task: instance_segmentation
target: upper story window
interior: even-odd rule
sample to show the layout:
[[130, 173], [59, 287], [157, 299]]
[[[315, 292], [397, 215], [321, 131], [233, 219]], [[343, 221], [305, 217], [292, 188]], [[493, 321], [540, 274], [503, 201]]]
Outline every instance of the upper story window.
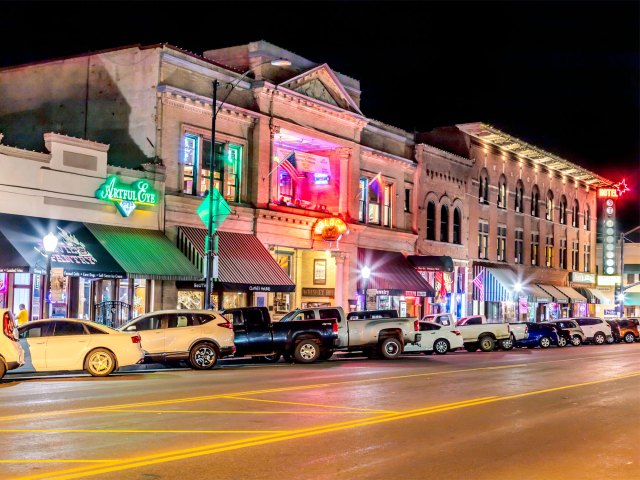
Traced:
[[487, 170], [483, 168], [480, 174], [479, 179], [479, 203], [489, 204], [489, 179], [488, 175]]
[[393, 219], [394, 189], [394, 185], [389, 183], [383, 183], [381, 174], [371, 179], [364, 177], [360, 178], [359, 189], [360, 187], [359, 221], [375, 225], [381, 225], [391, 227]]
[[405, 188], [404, 203], [404, 212], [409, 213], [411, 212], [411, 189]]
[[523, 195], [524, 187], [522, 181], [519, 179], [516, 185], [515, 196], [515, 203], [514, 205], [516, 213], [523, 213], [524, 211]]
[[478, 259], [488, 259], [488, 238], [489, 226], [488, 222], [484, 220], [479, 220], [478, 237]]
[[584, 219], [584, 229], [588, 231], [592, 230], [591, 229], [591, 228], [590, 208], [588, 204], [585, 208]]
[[426, 240], [435, 240], [435, 221], [436, 207], [434, 201], [430, 201], [427, 203], [426, 214]]
[[453, 214], [453, 244], [461, 244], [461, 213], [460, 208], [456, 207]]
[[523, 249], [524, 243], [523, 241], [524, 237], [524, 233], [522, 229], [515, 229], [515, 245], [514, 243], [515, 250], [515, 264], [523, 264]]
[[562, 195], [560, 200], [559, 209], [559, 223], [565, 225], [567, 224], [567, 201], [566, 196]]
[[576, 239], [572, 243], [572, 270], [577, 271], [579, 270], [579, 243]]
[[499, 180], [498, 189], [498, 193], [497, 204], [498, 208], [506, 209], [507, 205], [507, 192], [506, 177], [503, 175], [501, 175]]
[[393, 184], [387, 184], [384, 186], [383, 201], [383, 210], [382, 214], [383, 226], [390, 227], [392, 226], [392, 210], [393, 188]]
[[590, 257], [591, 259], [590, 252], [591, 254], [590, 248], [590, 244], [585, 244], [584, 247], [584, 256], [583, 271], [585, 272], [589, 272], [590, 270]]
[[546, 261], [546, 266], [548, 267], [552, 267], [553, 265], [553, 236], [547, 236], [546, 239], [545, 257]]
[[441, 205], [441, 214], [440, 221], [441, 219], [440, 232], [440, 242], [449, 242], [449, 209], [447, 205]]
[[538, 209], [539, 201], [539, 190], [537, 186], [538, 185], [534, 185], [531, 196], [531, 216], [535, 217], [539, 217], [539, 207]]
[[572, 210], [572, 226], [578, 228], [579, 226], [579, 204], [577, 199], [574, 199]]
[[536, 266], [539, 264], [539, 243], [540, 237], [539, 232], [532, 232], [531, 237], [531, 265]]
[[567, 267], [567, 240], [565, 239], [560, 239], [559, 265], [559, 268], [564, 269], [568, 268]]
[[497, 230], [497, 257], [498, 261], [506, 262], [506, 248], [507, 230], [506, 226], [502, 225], [498, 225]]
[[547, 194], [546, 201], [546, 209], [545, 216], [546, 220], [552, 221], [553, 220], [553, 216], [554, 202], [553, 193], [549, 190]]
[[359, 204], [358, 219], [360, 222], [364, 222], [367, 214], [367, 198], [368, 178], [360, 178], [359, 183]]
[[[186, 133], [183, 138], [182, 175], [182, 194], [204, 196], [209, 188], [209, 182], [211, 159], [211, 140], [200, 134]], [[214, 152], [215, 156], [214, 187], [223, 194], [224, 199], [231, 202], [240, 202], [240, 196], [242, 173], [242, 156], [243, 149], [241, 145], [220, 142], [216, 142]], [[221, 182], [224, 177], [224, 189], [221, 189]]]

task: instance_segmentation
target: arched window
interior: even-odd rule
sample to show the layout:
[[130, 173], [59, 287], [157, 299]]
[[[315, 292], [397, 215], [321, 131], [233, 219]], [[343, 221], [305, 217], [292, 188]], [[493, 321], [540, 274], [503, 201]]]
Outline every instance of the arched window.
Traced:
[[518, 213], [524, 213], [523, 192], [524, 188], [523, 184], [521, 180], [518, 180], [517, 185], [516, 183], [515, 198], [515, 211]]
[[500, 177], [498, 187], [498, 195], [497, 204], [498, 208], [506, 209], [507, 205], [506, 201], [507, 195], [507, 191], [506, 178], [503, 173]]
[[426, 216], [427, 216], [426, 220], [426, 236], [427, 240], [435, 240], [435, 219], [436, 207], [434, 201], [430, 201], [427, 203]]
[[553, 197], [553, 193], [549, 190], [547, 194], [546, 201], [546, 211], [545, 216], [546, 220], [548, 220], [552, 221], [553, 219], [553, 210], [554, 206]]
[[479, 203], [489, 204], [489, 179], [487, 171], [484, 167], [480, 173], [479, 180]]
[[579, 204], [577, 199], [574, 199], [572, 211], [572, 226], [578, 228], [579, 226]]
[[453, 244], [461, 244], [461, 214], [460, 209], [456, 207], [454, 210], [453, 219]]
[[449, 209], [447, 205], [441, 205], [441, 214], [440, 237], [440, 242], [449, 242]]
[[566, 195], [562, 195], [560, 200], [559, 211], [559, 223], [562, 224], [566, 225], [567, 223], [567, 200], [565, 196]]
[[531, 216], [535, 217], [539, 217], [539, 211], [538, 207], [539, 201], [539, 190], [537, 186], [538, 185], [534, 185], [531, 196]]
[[585, 208], [584, 221], [584, 229], [588, 231], [592, 230], [591, 229], [590, 210], [589, 204], [588, 206], [587, 204]]

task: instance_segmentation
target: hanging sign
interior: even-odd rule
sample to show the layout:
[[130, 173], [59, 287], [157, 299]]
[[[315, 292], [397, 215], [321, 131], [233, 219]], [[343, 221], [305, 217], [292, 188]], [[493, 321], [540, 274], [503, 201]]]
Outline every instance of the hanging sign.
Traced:
[[347, 224], [342, 219], [335, 217], [331, 217], [329, 218], [319, 219], [313, 227], [313, 235], [325, 241], [339, 241], [345, 233], [350, 233]]
[[117, 176], [109, 176], [95, 193], [96, 198], [114, 203], [118, 210], [123, 216], [128, 217], [135, 209], [137, 205], [156, 205], [158, 201], [158, 196], [151, 183], [144, 179], [138, 180], [130, 184], [123, 184]]

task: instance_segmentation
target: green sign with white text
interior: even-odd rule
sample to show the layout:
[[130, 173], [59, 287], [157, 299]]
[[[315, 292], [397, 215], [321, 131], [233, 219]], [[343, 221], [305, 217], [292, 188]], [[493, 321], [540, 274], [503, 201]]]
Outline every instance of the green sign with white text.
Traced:
[[101, 200], [112, 201], [123, 216], [128, 217], [135, 209], [137, 205], [156, 205], [158, 201], [158, 196], [151, 183], [144, 179], [138, 180], [130, 184], [123, 184], [117, 176], [109, 176], [95, 193], [95, 197]]

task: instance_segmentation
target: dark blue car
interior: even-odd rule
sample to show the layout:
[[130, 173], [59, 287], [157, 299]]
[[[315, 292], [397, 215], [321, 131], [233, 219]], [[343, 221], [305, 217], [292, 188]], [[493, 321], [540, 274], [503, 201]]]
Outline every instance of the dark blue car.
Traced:
[[541, 323], [527, 322], [528, 330], [528, 336], [526, 339], [518, 340], [515, 346], [522, 347], [533, 348], [535, 347], [548, 348], [552, 345], [558, 345], [558, 332], [556, 326], [548, 323]]

